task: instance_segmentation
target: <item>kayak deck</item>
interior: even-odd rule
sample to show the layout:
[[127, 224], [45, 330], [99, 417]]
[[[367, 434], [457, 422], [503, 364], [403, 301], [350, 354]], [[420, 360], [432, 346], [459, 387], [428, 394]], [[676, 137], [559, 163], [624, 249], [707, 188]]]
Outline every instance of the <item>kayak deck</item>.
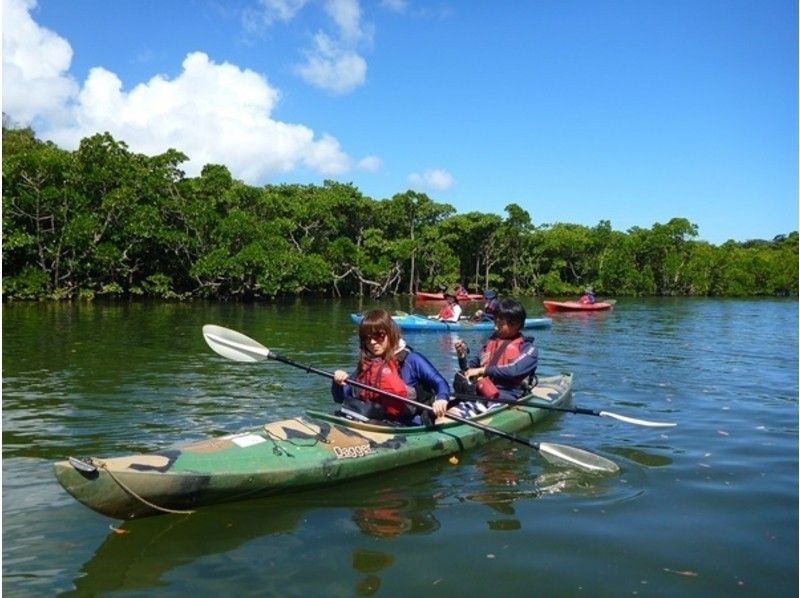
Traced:
[[[77, 500], [96, 511], [111, 517], [125, 519], [178, 510], [183, 511], [205, 505], [303, 489], [335, 483], [470, 449], [496, 437], [477, 428], [456, 422], [440, 425], [405, 427], [354, 421], [322, 412], [308, 411], [305, 415], [266, 424], [259, 429], [223, 436], [153, 453], [100, 459], [93, 457], [61, 461], [54, 464], [55, 474], [60, 484]], [[550, 411], [530, 406], [513, 405], [493, 409], [474, 420], [513, 434], [550, 415]], [[557, 406], [565, 405], [571, 396], [572, 374], [542, 377], [529, 398]]]

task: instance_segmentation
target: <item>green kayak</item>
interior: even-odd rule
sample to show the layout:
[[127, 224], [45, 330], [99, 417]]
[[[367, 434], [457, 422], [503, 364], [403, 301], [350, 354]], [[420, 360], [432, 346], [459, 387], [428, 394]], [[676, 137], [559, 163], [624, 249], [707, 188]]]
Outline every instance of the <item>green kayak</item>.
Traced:
[[[54, 464], [55, 474], [61, 485], [79, 501], [94, 510], [110, 517], [124, 519], [175, 511], [184, 511], [205, 505], [322, 486], [460, 452], [482, 444], [497, 436], [458, 421], [438, 426], [395, 427], [355, 421], [318, 411], [309, 411], [301, 416], [269, 423], [258, 429], [215, 438], [153, 453], [109, 458], [72, 458]], [[474, 420], [512, 434], [542, 419], [552, 411], [520, 404], [492, 409]], [[565, 405], [571, 396], [572, 374], [542, 377], [529, 397], [521, 399], [521, 403], [531, 399], [553, 406]]]

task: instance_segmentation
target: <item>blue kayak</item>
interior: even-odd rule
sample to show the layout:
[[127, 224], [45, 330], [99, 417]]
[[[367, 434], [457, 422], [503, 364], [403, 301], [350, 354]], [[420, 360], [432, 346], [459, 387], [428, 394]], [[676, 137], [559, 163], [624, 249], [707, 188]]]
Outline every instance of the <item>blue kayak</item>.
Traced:
[[[423, 315], [416, 314], [396, 315], [391, 317], [397, 323], [401, 330], [411, 331], [494, 331], [494, 323], [490, 321], [471, 322], [467, 320], [462, 320], [458, 322], [445, 322], [429, 318]], [[545, 317], [543, 318], [526, 318], [524, 329], [549, 327], [552, 323], [552, 319]], [[351, 317], [352, 321], [357, 324], [361, 322], [363, 315], [359, 313], [352, 313]]]

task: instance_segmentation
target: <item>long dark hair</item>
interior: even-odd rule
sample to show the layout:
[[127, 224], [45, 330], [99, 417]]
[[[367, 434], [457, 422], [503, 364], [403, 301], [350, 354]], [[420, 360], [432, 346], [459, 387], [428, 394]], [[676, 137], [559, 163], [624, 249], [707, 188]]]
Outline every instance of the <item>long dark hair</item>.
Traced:
[[397, 324], [385, 310], [381, 309], [374, 309], [367, 312], [364, 316], [359, 326], [360, 353], [359, 366], [360, 371], [362, 368], [362, 364], [368, 360], [375, 357], [369, 350], [368, 337], [379, 332], [383, 332], [389, 340], [388, 346], [386, 352], [382, 358], [385, 362], [394, 358], [395, 353], [399, 347], [401, 338], [401, 333]]

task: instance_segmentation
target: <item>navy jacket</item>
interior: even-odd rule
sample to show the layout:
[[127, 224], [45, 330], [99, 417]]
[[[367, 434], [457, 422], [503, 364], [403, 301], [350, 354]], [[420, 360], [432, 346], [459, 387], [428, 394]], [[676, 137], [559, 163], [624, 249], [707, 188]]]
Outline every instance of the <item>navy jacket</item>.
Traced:
[[[522, 376], [529, 375], [534, 372], [538, 364], [538, 351], [533, 338], [525, 337], [520, 348], [520, 354], [518, 358], [506, 365], [496, 365], [486, 368], [486, 373], [498, 389], [504, 398], [519, 398], [524, 394], [525, 390], [514, 384], [514, 380]], [[472, 358], [468, 363], [469, 368], [481, 367], [480, 354], [485, 351], [482, 349], [480, 353]]]

